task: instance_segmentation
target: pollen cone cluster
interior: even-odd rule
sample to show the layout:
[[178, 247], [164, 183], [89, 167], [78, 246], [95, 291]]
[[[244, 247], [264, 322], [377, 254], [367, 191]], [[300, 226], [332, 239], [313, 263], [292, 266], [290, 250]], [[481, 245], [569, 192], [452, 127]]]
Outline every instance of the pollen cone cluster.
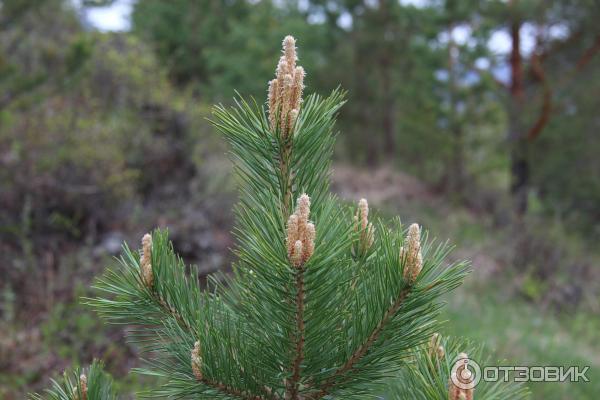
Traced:
[[87, 379], [86, 375], [82, 374], [80, 376], [80, 381], [79, 385], [81, 390], [81, 398], [79, 395], [78, 387], [74, 386], [72, 389], [74, 396], [73, 394], [74, 399], [79, 400], [87, 400]]
[[466, 353], [460, 353], [456, 362], [459, 366], [450, 378], [448, 386], [449, 385], [448, 400], [473, 400], [473, 396], [474, 388], [462, 388], [454, 384], [454, 382], [461, 382], [462, 384], [469, 385], [472, 381], [473, 378], [468, 374], [464, 373], [469, 371], [468, 370], [463, 360], [469, 359]]
[[288, 256], [291, 262], [295, 267], [299, 267], [305, 263], [312, 255], [314, 251], [315, 239], [316, 233], [314, 224], [308, 220], [310, 212], [310, 199], [308, 195], [302, 194], [298, 200], [295, 213], [290, 216], [287, 223], [287, 236], [286, 240], [287, 246]]
[[152, 238], [150, 234], [145, 234], [142, 239], [142, 256], [140, 264], [141, 271], [143, 283], [150, 289], [153, 285], [153, 275], [151, 262], [152, 258]]
[[283, 41], [283, 54], [280, 59], [276, 71], [276, 78], [269, 82], [268, 95], [269, 120], [271, 131], [276, 132], [278, 127], [280, 134], [284, 138], [291, 135], [293, 130], [294, 125], [299, 113], [302, 100], [302, 93], [304, 86], [304, 82], [305, 70], [300, 66], [296, 66], [297, 57], [296, 52], [296, 40], [291, 36], [286, 36]]
[[197, 380], [203, 380], [202, 367], [202, 363], [200, 343], [199, 341], [196, 341], [193, 348], [191, 352], [191, 365], [192, 371], [194, 375]]
[[415, 282], [422, 269], [423, 263], [420, 239], [421, 231], [419, 225], [414, 222], [409, 228], [407, 237], [405, 241], [406, 244], [400, 250], [400, 260], [404, 262], [403, 278], [411, 284]]
[[372, 246], [374, 241], [374, 226], [368, 221], [369, 209], [367, 200], [363, 198], [359, 202], [357, 211], [354, 217], [355, 231], [358, 235], [358, 242], [353, 244], [352, 251], [355, 256], [364, 256]]

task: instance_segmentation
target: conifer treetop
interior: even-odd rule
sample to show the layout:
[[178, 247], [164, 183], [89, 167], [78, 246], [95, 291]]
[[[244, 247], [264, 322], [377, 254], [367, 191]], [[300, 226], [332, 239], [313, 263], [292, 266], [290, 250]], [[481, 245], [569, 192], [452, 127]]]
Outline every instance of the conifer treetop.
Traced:
[[290, 35], [283, 40], [283, 52], [276, 69], [276, 78], [270, 81], [266, 105], [238, 98], [234, 107], [216, 106], [213, 123], [230, 145], [230, 154], [239, 183], [239, 201], [235, 208], [236, 261], [231, 276], [210, 277], [207, 291], [198, 288], [198, 268], [185, 266], [175, 252], [166, 232], [157, 230], [143, 240], [141, 252], [125, 246], [119, 268], [111, 270], [94, 285], [102, 292], [98, 298], [86, 300], [109, 322], [134, 325], [129, 337], [148, 353], [148, 365], [136, 372], [160, 377], [167, 383], [149, 394], [161, 397], [204, 399], [363, 399], [380, 394], [386, 377], [406, 370], [420, 348], [440, 326], [436, 318], [441, 305], [440, 296], [460, 285], [467, 271], [467, 263], [445, 261], [450, 247], [430, 240], [417, 223], [405, 228], [398, 219], [388, 224], [374, 217], [365, 198], [355, 207], [341, 203], [329, 193], [329, 173], [334, 141], [333, 125], [345, 95], [337, 89], [328, 98], [313, 94], [303, 98], [305, 71], [297, 65], [296, 42]]
[[270, 129], [284, 137], [291, 135], [297, 118], [299, 113], [302, 100], [302, 92], [304, 88], [304, 78], [305, 74], [304, 69], [300, 66], [295, 66], [298, 59], [296, 52], [296, 40], [291, 36], [286, 36], [283, 41], [283, 52], [276, 69], [276, 77], [268, 83], [268, 108]]

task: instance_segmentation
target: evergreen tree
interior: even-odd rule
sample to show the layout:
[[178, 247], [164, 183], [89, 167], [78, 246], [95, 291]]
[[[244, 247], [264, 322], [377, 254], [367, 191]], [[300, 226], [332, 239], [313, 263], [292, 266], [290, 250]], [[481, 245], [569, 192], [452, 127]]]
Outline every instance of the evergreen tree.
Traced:
[[[431, 241], [416, 223], [405, 228], [398, 218], [389, 225], [371, 217], [367, 200], [360, 200], [357, 207], [346, 206], [328, 192], [330, 161], [335, 136], [332, 130], [336, 114], [344, 102], [341, 90], [335, 90], [327, 99], [313, 94], [302, 101], [305, 71], [297, 64], [295, 41], [290, 35], [283, 42], [284, 49], [273, 80], [269, 82], [267, 107], [239, 98], [234, 108], [215, 107], [214, 124], [231, 145], [231, 154], [240, 184], [239, 203], [235, 209], [238, 225], [235, 231], [238, 241], [233, 277], [211, 278], [209, 291], [198, 288], [198, 269], [186, 266], [174, 251], [165, 231], [156, 231], [143, 237], [141, 253], [125, 246], [119, 269], [110, 271], [96, 283], [102, 297], [86, 300], [110, 322], [135, 326], [130, 335], [148, 355], [148, 366], [137, 372], [161, 378], [163, 385], [150, 394], [162, 398], [293, 399], [371, 398], [383, 392], [388, 377], [397, 376], [407, 378], [393, 398], [414, 399], [414, 393], [431, 393], [436, 372], [446, 381], [435, 390], [451, 391], [446, 370], [427, 372], [422, 370], [422, 349], [441, 325], [436, 319], [441, 305], [440, 296], [459, 286], [468, 269], [466, 262], [446, 263], [449, 246]], [[502, 385], [496, 385], [480, 399], [501, 399]], [[473, 392], [458, 393], [449, 399], [472, 398]], [[522, 393], [516, 390], [511, 398], [521, 398]]]

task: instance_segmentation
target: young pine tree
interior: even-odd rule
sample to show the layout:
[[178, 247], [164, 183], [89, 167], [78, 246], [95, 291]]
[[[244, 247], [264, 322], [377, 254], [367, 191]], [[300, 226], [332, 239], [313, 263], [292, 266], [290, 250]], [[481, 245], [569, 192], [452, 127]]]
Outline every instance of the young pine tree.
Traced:
[[[124, 247], [120, 268], [108, 272], [96, 285], [102, 297], [87, 300], [107, 321], [133, 326], [131, 337], [147, 354], [147, 367], [137, 372], [159, 377], [163, 385], [149, 394], [162, 398], [267, 400], [366, 399], [390, 390], [389, 399], [446, 399], [472, 398], [473, 392], [451, 394], [446, 368], [424, 369], [422, 359], [433, 333], [439, 329], [440, 296], [459, 286], [468, 269], [465, 262], [445, 263], [448, 246], [431, 242], [416, 223], [404, 228], [398, 219], [387, 225], [370, 217], [367, 200], [360, 200], [355, 208], [340, 202], [328, 192], [330, 163], [334, 143], [333, 124], [344, 97], [338, 89], [325, 99], [314, 94], [303, 99], [305, 70], [297, 64], [295, 41], [290, 35], [283, 40], [283, 54], [277, 66], [275, 78], [269, 83], [267, 107], [240, 99], [233, 108], [215, 107], [213, 123], [229, 142], [239, 184], [239, 203], [236, 207], [237, 260], [231, 277], [210, 280], [208, 291], [199, 287], [196, 267], [187, 268], [175, 252], [164, 231], [156, 231], [143, 237], [141, 252]], [[499, 391], [483, 392], [480, 399], [514, 399], [520, 396], [503, 397]], [[439, 396], [432, 396], [434, 383]], [[388, 385], [390, 378], [402, 381]]]

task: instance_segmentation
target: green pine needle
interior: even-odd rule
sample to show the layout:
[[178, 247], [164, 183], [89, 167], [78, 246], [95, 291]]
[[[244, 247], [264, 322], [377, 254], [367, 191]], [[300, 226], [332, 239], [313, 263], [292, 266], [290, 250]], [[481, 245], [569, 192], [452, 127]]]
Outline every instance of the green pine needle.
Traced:
[[[33, 394], [28, 397], [33, 400], [78, 400], [86, 398], [89, 400], [113, 400], [117, 399], [116, 395], [113, 389], [113, 381], [111, 377], [103, 371], [103, 364], [95, 360], [87, 369], [77, 368], [71, 371], [66, 371], [60, 380], [52, 380], [52, 387], [45, 390], [43, 394]], [[80, 377], [82, 374], [86, 376], [85, 388], [81, 381]]]

